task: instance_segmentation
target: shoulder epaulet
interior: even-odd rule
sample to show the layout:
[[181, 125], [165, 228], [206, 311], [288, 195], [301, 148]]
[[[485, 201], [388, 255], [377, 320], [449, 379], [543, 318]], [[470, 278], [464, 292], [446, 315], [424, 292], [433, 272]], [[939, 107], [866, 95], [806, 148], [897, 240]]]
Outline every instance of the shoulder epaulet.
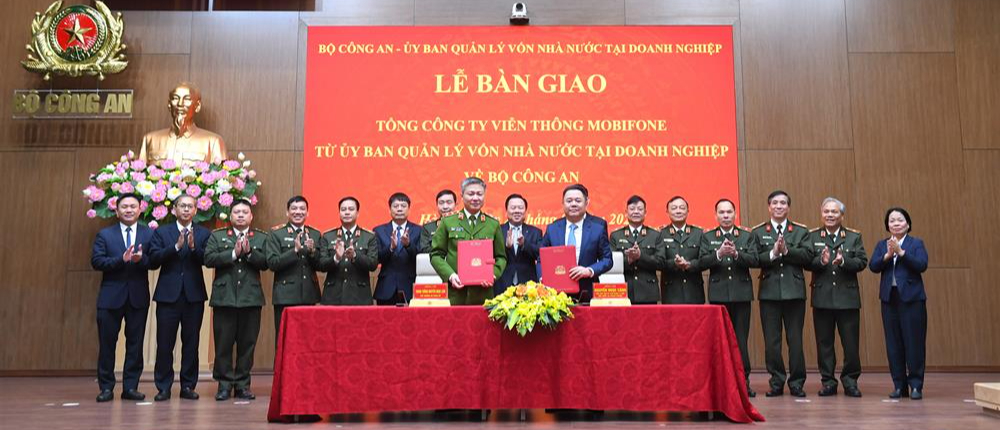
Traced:
[[482, 212], [486, 217], [497, 221], [499, 222], [499, 219], [496, 217], [495, 217], [488, 213]]
[[257, 228], [253, 228], [250, 230], [260, 233], [266, 233], [265, 231]]
[[789, 221], [793, 224], [799, 227], [807, 229], [809, 228], [804, 224], [793, 221]]
[[861, 234], [861, 232], [855, 229], [844, 227], [842, 227], [846, 230], [853, 233], [860, 234]]
[[808, 231], [811, 233], [814, 233], [824, 228], [822, 227], [816, 227], [818, 228], [814, 228]]
[[369, 230], [359, 227], [357, 227], [357, 230], [371, 234], [375, 234], [370, 230]]
[[768, 224], [768, 220], [757, 225], [753, 226], [750, 230], [755, 230]]
[[664, 231], [668, 228], [669, 228], [671, 224], [667, 223], [669, 224], [662, 225], [662, 226], [657, 229], [660, 231]]
[[279, 224], [272, 227], [271, 228], [272, 231], [281, 229], [285, 227], [287, 225], [285, 224]]
[[622, 232], [626, 230], [627, 228], [627, 226], [623, 226], [619, 228], [612, 231], [612, 233]]
[[228, 227], [220, 227], [213, 230], [212, 229], [213, 233], [215, 232], [224, 231], [230, 228]]
[[324, 235], [328, 234], [329, 233], [333, 232], [340, 229], [339, 227], [335, 228], [332, 228], [322, 233]]
[[689, 224], [690, 227], [704, 231], [704, 228], [700, 226], [691, 224]]
[[311, 226], [307, 225], [304, 226], [305, 229], [317, 232], [319, 232], [319, 230]]
[[745, 227], [737, 225], [734, 225], [734, 227], [738, 230], [749, 233], [751, 230]]

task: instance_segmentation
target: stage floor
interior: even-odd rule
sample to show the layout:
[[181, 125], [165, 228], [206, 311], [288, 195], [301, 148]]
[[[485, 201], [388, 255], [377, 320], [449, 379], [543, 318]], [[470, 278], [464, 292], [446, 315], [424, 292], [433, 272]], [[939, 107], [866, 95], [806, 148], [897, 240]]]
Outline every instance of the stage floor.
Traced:
[[[139, 388], [150, 401], [141, 403], [119, 400], [120, 386], [116, 389], [114, 402], [99, 404], [94, 400], [98, 392], [95, 380], [89, 377], [0, 378], [0, 415], [3, 429], [15, 430], [61, 428], [86, 429], [183, 429], [188, 430], [229, 428], [245, 430], [269, 428], [291, 429], [296, 426], [266, 423], [271, 380], [270, 376], [255, 376], [253, 386], [257, 399], [249, 402], [237, 401], [218, 402], [214, 400], [216, 383], [204, 380], [197, 388], [202, 398], [196, 402], [178, 398], [179, 385], [175, 384], [172, 400], [166, 402], [152, 403], [155, 387], [144, 379]], [[886, 397], [891, 385], [888, 373], [863, 374], [860, 387], [865, 397], [858, 399], [842, 396], [820, 398], [815, 394], [819, 389], [819, 376], [811, 372], [806, 386], [808, 397], [800, 400], [787, 395], [768, 399], [763, 395], [767, 374], [755, 373], [750, 379], [759, 396], [752, 401], [768, 421], [752, 425], [778, 429], [828, 428], [899, 429], [1000, 429], [1000, 416], [987, 414], [972, 401], [974, 382], [1000, 381], [1000, 374], [934, 373], [927, 375], [924, 399], [891, 401]], [[522, 422], [518, 411], [494, 411], [485, 423], [475, 422], [465, 413], [375, 413], [321, 417], [322, 421], [301, 426], [411, 429], [514, 428], [546, 428], [639, 429], [672, 426], [714, 428], [730, 424], [718, 415], [711, 421], [703, 414], [679, 413], [635, 413], [608, 411], [599, 422], [588, 416], [568, 414], [552, 415], [540, 410], [531, 410], [526, 413], [527, 420]]]

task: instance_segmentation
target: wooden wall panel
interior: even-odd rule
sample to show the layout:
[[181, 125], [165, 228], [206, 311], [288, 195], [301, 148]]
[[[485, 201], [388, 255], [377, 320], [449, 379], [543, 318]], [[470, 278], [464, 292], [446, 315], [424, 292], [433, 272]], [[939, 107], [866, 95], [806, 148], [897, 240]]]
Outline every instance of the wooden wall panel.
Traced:
[[930, 264], [934, 267], [968, 267], [971, 231], [956, 226], [955, 219], [941, 214], [943, 209], [965, 207], [966, 188], [961, 173], [963, 168], [954, 59], [953, 54], [851, 54], [853, 116], [859, 204], [868, 214], [860, 221], [864, 231], [884, 232], [884, 211], [891, 206], [904, 206], [913, 218], [914, 234], [926, 239], [933, 257]]
[[[501, 2], [490, 0], [467, 0], [458, 2], [450, 0], [414, 0], [414, 25], [508, 25], [514, 2]], [[544, 2], [526, 2], [531, 25], [625, 25], [625, 0], [551, 0]]]
[[[62, 325], [57, 333], [52, 333], [59, 338], [61, 349], [59, 356], [58, 368], [72, 370], [84, 370], [92, 372], [96, 369], [98, 352], [98, 333], [96, 319], [96, 307], [97, 297], [100, 287], [101, 273], [92, 270], [86, 271], [68, 271], [65, 292], [62, 298], [61, 304]], [[119, 349], [124, 349], [123, 339]], [[118, 355], [124, 356], [123, 352]]]
[[952, 7], [952, 0], [846, 0], [847, 10], [847, 26], [850, 52], [937, 52], [954, 51]]
[[626, 0], [625, 4], [626, 22], [630, 25], [651, 25], [660, 24], [666, 21], [673, 23], [690, 19], [698, 20], [711, 19], [738, 19], [740, 11], [740, 0]]
[[302, 18], [307, 20], [324, 19], [316, 25], [412, 25], [414, 16], [414, 0], [372, 0], [361, 2], [338, 0], [317, 0], [316, 13], [302, 13]]
[[[953, 287], [969, 289], [977, 300], [977, 306], [972, 310], [962, 311], [976, 318], [974, 325], [988, 329], [992, 329], [992, 333], [987, 332], [970, 343], [981, 347], [974, 350], [980, 355], [984, 353], [988, 354], [990, 365], [1000, 366], [1000, 311], [1000, 296], [997, 292], [996, 272], [1000, 255], [1000, 249], [985, 239], [988, 235], [974, 242], [976, 252], [972, 253], [971, 262], [973, 273], [971, 283], [965, 286], [957, 285]], [[965, 175], [969, 192], [969, 202], [968, 213], [976, 215], [968, 216], [972, 223], [967, 223], [967, 227], [979, 232], [993, 231], [1000, 223], [1000, 199], [996, 198], [1000, 185], [1000, 150], [974, 150], [965, 152]]]
[[74, 155], [70, 152], [0, 152], [0, 183], [17, 185], [5, 189], [6, 210], [0, 220], [0, 230], [10, 233], [0, 251], [0, 291], [4, 291], [4, 302], [0, 309], [0, 345], [4, 345], [0, 354], [0, 368], [47, 369], [62, 367], [61, 358], [63, 318], [51, 309], [61, 309], [66, 287], [66, 272], [58, 269], [66, 267], [68, 251], [64, 244], [70, 232], [66, 219], [70, 216], [70, 200], [63, 198], [54, 198], [72, 185], [72, 169], [60, 169], [59, 166], [72, 166]]
[[279, 12], [228, 12], [224, 13], [194, 13], [190, 80], [201, 88], [204, 102], [200, 122], [205, 127], [222, 135], [230, 152], [258, 149], [290, 149], [294, 138], [295, 90], [298, 30], [298, 14]]
[[192, 12], [176, 12], [158, 11], [154, 12], [140, 11], [126, 11], [122, 13], [126, 24], [125, 29], [124, 41], [127, 45], [126, 55], [177, 54], [190, 54], [191, 44], [191, 34]]
[[963, 142], [964, 148], [1000, 148], [1000, 78], [1000, 32], [1000, 2], [989, 0], [962, 0], [954, 3], [955, 13], [955, 51], [957, 66]]
[[803, 2], [796, 0], [743, 0], [741, 4], [742, 67], [746, 148], [751, 149], [831, 149], [852, 147], [845, 27], [843, 1], [829, 0]]

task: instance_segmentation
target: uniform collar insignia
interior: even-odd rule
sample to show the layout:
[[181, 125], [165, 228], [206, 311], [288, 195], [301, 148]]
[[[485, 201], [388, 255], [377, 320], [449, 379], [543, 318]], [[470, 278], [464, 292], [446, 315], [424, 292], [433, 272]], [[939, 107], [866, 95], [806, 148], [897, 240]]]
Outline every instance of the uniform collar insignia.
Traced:
[[769, 223], [768, 223], [765, 228], [765, 231], [768, 233], [770, 233], [772, 229], [772, 225]]
[[823, 238], [825, 238], [827, 234], [825, 230], [825, 229], [822, 231], [821, 232], [820, 237]]

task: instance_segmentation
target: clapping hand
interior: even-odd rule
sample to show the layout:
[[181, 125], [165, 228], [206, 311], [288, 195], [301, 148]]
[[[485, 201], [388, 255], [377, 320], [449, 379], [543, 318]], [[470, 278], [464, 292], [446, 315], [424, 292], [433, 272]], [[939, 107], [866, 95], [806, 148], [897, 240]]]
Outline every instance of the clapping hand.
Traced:
[[843, 252], [835, 251], [834, 252], [836, 253], [836, 257], [834, 259], [832, 263], [836, 266], [840, 266], [843, 265], [844, 261], [844, 256]]
[[405, 229], [402, 235], [401, 239], [402, 245], [403, 247], [407, 247], [410, 245], [409, 230], [410, 229]]
[[630, 248], [625, 249], [624, 253], [627, 258], [628, 263], [631, 264], [638, 260], [641, 255], [641, 251], [638, 245], [638, 243], [634, 243]]
[[830, 250], [828, 246], [824, 246], [824, 248], [821, 254], [821, 261], [822, 265], [826, 265], [830, 263], [831, 254]]

